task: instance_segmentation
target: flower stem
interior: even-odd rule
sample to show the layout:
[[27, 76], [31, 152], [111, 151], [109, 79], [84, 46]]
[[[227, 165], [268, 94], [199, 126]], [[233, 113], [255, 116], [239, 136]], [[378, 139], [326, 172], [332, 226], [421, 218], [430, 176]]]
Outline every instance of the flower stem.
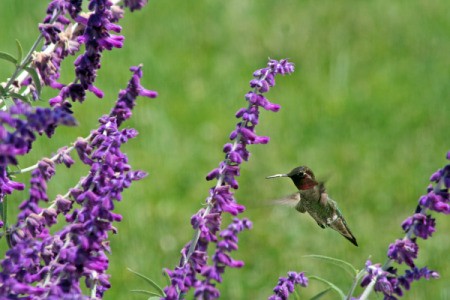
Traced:
[[[4, 88], [5, 91], [9, 91], [10, 86], [11, 86], [16, 79], [22, 72], [27, 73], [24, 69], [31, 61], [32, 55], [42, 40], [43, 39], [43, 35], [41, 32], [40, 34], [30, 49], [25, 57], [16, 67], [15, 71], [6, 84]], [[58, 17], [60, 13], [60, 11], [55, 10], [51, 19], [49, 23], [53, 23]], [[8, 104], [4, 102], [3, 102], [6, 108]]]

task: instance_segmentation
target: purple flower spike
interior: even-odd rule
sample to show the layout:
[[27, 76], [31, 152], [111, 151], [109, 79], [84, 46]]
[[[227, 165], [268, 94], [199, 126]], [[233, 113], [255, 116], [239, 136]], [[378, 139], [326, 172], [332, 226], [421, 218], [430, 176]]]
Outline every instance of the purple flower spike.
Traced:
[[[51, 106], [55, 107], [60, 106], [65, 107], [69, 106], [66, 99], [70, 98], [74, 101], [83, 102], [86, 96], [86, 91], [90, 91], [99, 98], [103, 98], [103, 92], [94, 85], [97, 75], [97, 71], [101, 66], [102, 51], [123, 47], [124, 36], [116, 35], [110, 32], [119, 33], [122, 27], [114, 23], [123, 17], [123, 9], [111, 1], [97, 0], [90, 0], [88, 7], [92, 12], [88, 14], [80, 14], [82, 1], [67, 1], [53, 0], [49, 7], [47, 16], [40, 28], [43, 35], [47, 39], [47, 44], [54, 43], [54, 50], [42, 52], [35, 55], [33, 62], [45, 84], [60, 90], [60, 94], [49, 101]], [[85, 52], [74, 61], [76, 80], [66, 86], [58, 82], [61, 63], [68, 55], [72, 55], [79, 50], [81, 43], [85, 45]], [[148, 1], [126, 1], [124, 5], [130, 7], [131, 11], [142, 8]], [[76, 27], [69, 25], [64, 29], [68, 19], [62, 16], [68, 14], [78, 23]], [[156, 97], [154, 92], [143, 89], [138, 95], [150, 97]], [[60, 12], [60, 16], [55, 23], [48, 25], [55, 11]]]
[[141, 84], [140, 81], [143, 75], [142, 72], [142, 66], [138, 66], [134, 67], [131, 67], [130, 70], [134, 74], [129, 82], [126, 90], [121, 90], [119, 93], [119, 98], [114, 108], [111, 110], [110, 115], [116, 117], [118, 126], [120, 126], [124, 120], [130, 118], [132, 114], [132, 110], [136, 104], [135, 103], [137, 97], [142, 96], [150, 98], [154, 98], [158, 96], [157, 92], [145, 89]]
[[[285, 60], [278, 61], [270, 60], [267, 67], [254, 72], [254, 79], [250, 81], [250, 87], [254, 89], [246, 94], [247, 106], [238, 110], [236, 116], [239, 120], [235, 128], [230, 135], [231, 143], [226, 143], [223, 148], [225, 159], [214, 169], [207, 174], [206, 180], [217, 180], [216, 186], [210, 189], [209, 196], [206, 200], [207, 207], [202, 209], [191, 218], [191, 224], [196, 232], [194, 239], [185, 246], [182, 251], [182, 258], [179, 265], [173, 270], [167, 270], [172, 284], [164, 289], [166, 295], [165, 299], [178, 299], [191, 288], [195, 288], [194, 297], [201, 299], [216, 299], [220, 295], [214, 282], [220, 283], [226, 267], [238, 268], [243, 266], [245, 262], [234, 260], [229, 253], [238, 249], [238, 243], [237, 234], [244, 229], [250, 229], [252, 225], [248, 219], [240, 220], [235, 218], [228, 228], [222, 231], [217, 235], [220, 229], [223, 211], [236, 216], [244, 211], [245, 207], [237, 202], [231, 189], [238, 189], [239, 185], [236, 179], [240, 174], [240, 163], [248, 160], [250, 155], [247, 146], [251, 144], [265, 144], [269, 141], [268, 137], [260, 136], [256, 134], [255, 128], [259, 123], [260, 108], [275, 112], [279, 110], [280, 106], [269, 102], [262, 94], [268, 92], [275, 84], [275, 76], [279, 74], [285, 74], [293, 72], [293, 64]], [[216, 250], [212, 258], [212, 264], [201, 264], [193, 257], [197, 250], [207, 254], [208, 247], [211, 242], [216, 244]], [[201, 272], [197, 271], [201, 265]]]
[[303, 272], [299, 273], [294, 272], [290, 271], [292, 272], [288, 272], [288, 277], [280, 277], [278, 281], [277, 285], [273, 290], [274, 294], [267, 299], [272, 300], [288, 300], [289, 295], [293, 293], [295, 289], [295, 285], [299, 285], [303, 287], [308, 287], [308, 279]]

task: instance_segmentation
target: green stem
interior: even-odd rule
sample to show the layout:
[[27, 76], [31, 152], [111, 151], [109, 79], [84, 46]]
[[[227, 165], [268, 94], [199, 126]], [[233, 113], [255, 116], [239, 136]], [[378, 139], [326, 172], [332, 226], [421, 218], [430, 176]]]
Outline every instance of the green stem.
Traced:
[[354, 279], [350, 290], [346, 298], [346, 300], [350, 300], [355, 290], [358, 283], [361, 279], [361, 278], [368, 272], [364, 269], [359, 272], [358, 273]]
[[[25, 71], [24, 69], [30, 64], [32, 59], [32, 55], [42, 40], [43, 39], [43, 35], [41, 32], [40, 34], [30, 49], [25, 57], [16, 67], [15, 71], [6, 84], [4, 88], [5, 91], [9, 91], [10, 87], [20, 74]], [[55, 10], [51, 19], [49, 23], [53, 23], [58, 17], [60, 15], [60, 11]], [[9, 105], [5, 102], [4, 102], [6, 107]]]

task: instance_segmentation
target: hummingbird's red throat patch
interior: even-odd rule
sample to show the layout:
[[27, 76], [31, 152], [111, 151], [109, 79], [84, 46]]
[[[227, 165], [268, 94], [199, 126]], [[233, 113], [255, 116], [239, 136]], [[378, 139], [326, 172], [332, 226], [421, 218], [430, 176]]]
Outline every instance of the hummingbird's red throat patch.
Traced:
[[297, 187], [300, 190], [306, 190], [312, 188], [317, 185], [318, 185], [318, 182], [310, 178], [304, 178], [301, 182]]

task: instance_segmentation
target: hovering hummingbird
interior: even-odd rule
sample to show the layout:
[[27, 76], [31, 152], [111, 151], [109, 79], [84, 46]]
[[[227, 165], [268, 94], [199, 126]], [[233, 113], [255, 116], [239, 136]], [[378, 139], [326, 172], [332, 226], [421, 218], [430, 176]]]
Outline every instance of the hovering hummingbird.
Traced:
[[280, 200], [280, 202], [295, 204], [295, 209], [301, 213], [308, 212], [321, 228], [329, 227], [338, 232], [356, 246], [358, 246], [356, 239], [351, 232], [344, 218], [337, 205], [337, 203], [330, 198], [327, 193], [323, 182], [317, 182], [311, 169], [305, 166], [302, 166], [295, 168], [287, 174], [278, 174], [266, 177], [266, 179], [281, 177], [290, 177], [299, 191]]

